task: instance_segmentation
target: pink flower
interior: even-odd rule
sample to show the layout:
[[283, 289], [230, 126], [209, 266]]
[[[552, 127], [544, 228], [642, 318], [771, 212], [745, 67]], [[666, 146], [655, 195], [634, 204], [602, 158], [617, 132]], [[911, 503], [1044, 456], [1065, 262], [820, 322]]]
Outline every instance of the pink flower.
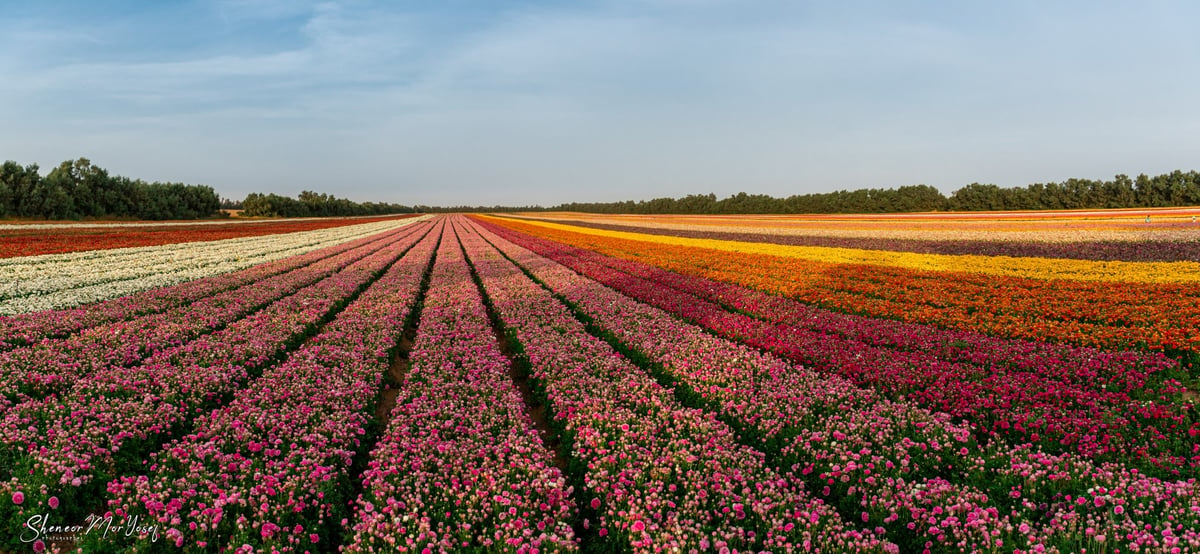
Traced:
[[319, 535], [315, 534], [310, 534], [309, 537], [311, 542], [316, 544], [319, 540]]
[[632, 530], [636, 532], [640, 532], [645, 529], [645, 525], [643, 521], [639, 520], [632, 525]]
[[599, 509], [601, 505], [601, 501], [597, 498], [593, 498], [591, 501], [591, 507], [594, 509]]
[[33, 543], [33, 548], [34, 552], [43, 552], [45, 549], [45, 544], [42, 540], [38, 540]]
[[53, 509], [57, 509], [58, 508], [60, 503], [59, 502], [58, 498], [55, 496], [53, 496], [48, 499], [48, 503], [51, 508]]
[[25, 498], [23, 492], [19, 491], [13, 493], [12, 498], [13, 503], [19, 505], [23, 503]]
[[280, 529], [277, 525], [268, 522], [263, 524], [261, 528], [260, 534], [264, 540], [269, 539]]
[[1113, 510], [1115, 515], [1120, 515], [1124, 513], [1124, 507], [1120, 505], [1116, 505]]
[[863, 522], [868, 522], [870, 518], [869, 513], [865, 512], [861, 513], [861, 518]]

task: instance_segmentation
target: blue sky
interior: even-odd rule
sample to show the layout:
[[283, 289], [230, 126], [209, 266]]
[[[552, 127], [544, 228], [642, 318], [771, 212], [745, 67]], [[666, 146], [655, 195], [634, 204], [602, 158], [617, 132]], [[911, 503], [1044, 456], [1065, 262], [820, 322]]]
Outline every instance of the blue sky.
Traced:
[[319, 2], [272, 0], [0, 2], [0, 158], [49, 167], [81, 155], [115, 173], [147, 179], [209, 184], [229, 198], [264, 190], [291, 195], [308, 188], [354, 199], [427, 204], [555, 204], [566, 201], [605, 201], [714, 192], [720, 197], [740, 191], [777, 195], [925, 183], [948, 191], [975, 181], [1006, 185], [1200, 168], [1200, 4], [1189, 2], [821, 2], [735, 0]]

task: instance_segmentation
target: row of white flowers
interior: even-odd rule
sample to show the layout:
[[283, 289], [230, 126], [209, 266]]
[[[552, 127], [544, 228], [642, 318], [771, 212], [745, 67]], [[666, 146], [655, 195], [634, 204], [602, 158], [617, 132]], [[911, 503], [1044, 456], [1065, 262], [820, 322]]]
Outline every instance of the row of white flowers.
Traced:
[[423, 217], [386, 221], [300, 232], [212, 241], [22, 257], [0, 260], [0, 316], [72, 307], [241, 269], [401, 227], [428, 218]]
[[[214, 225], [241, 225], [274, 224], [284, 222], [303, 221], [311, 218], [273, 218], [269, 219], [223, 219], [211, 220], [152, 222], [145, 221], [125, 223], [104, 222], [98, 223], [68, 223], [64, 222], [46, 223], [28, 223], [0, 224], [0, 231], [11, 230], [44, 229], [59, 229], [82, 228], [92, 229], [103, 228], [139, 228], [143, 229], [161, 227], [188, 227]], [[363, 219], [381, 217], [374, 215], [370, 216], [358, 216], [340, 217], [337, 219]]]

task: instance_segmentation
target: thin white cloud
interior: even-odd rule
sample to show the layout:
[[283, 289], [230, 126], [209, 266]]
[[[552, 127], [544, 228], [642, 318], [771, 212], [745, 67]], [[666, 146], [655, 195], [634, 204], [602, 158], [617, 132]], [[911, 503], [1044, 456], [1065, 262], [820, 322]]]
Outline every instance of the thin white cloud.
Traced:
[[[254, 190], [331, 190], [358, 197], [425, 203], [525, 203], [746, 191], [774, 194], [925, 182], [949, 189], [974, 180], [1016, 184], [1065, 176], [1106, 177], [1113, 168], [1129, 173], [1185, 167], [1195, 149], [1200, 113], [1190, 98], [1198, 78], [1183, 69], [1197, 62], [1196, 35], [1150, 34], [1134, 44], [1111, 44], [1117, 25], [1180, 27], [1181, 17], [1100, 7], [1083, 14], [1033, 3], [999, 7], [960, 6], [929, 11], [918, 3], [822, 3], [647, 0], [566, 5], [409, 5], [409, 10], [393, 3], [227, 0], [211, 3], [215, 38], [196, 48], [153, 50], [123, 56], [93, 55], [83, 45], [105, 22], [55, 29], [33, 26], [24, 56], [0, 53], [0, 75], [12, 75], [0, 89], [0, 124], [15, 131], [0, 138], [6, 156], [47, 165], [79, 154], [129, 176], [207, 182], [233, 197]], [[59, 31], [74, 38], [53, 49], [46, 38]]]

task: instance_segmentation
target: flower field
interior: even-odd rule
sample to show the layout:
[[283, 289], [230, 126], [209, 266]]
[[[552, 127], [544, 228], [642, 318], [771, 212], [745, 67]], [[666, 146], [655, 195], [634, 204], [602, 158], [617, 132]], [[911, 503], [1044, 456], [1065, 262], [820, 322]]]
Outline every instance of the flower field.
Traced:
[[[0, 552], [720, 552], [1036, 553], [1200, 552], [1200, 410], [1196, 405], [1200, 355], [1200, 233], [1181, 221], [1148, 235], [1133, 228], [1143, 215], [1013, 217], [840, 219], [616, 217], [552, 214], [546, 218], [454, 215], [366, 220], [277, 234], [0, 258], [0, 498]], [[1068, 240], [1036, 240], [1066, 222], [1076, 226]]]
[[327, 218], [303, 220], [230, 220], [203, 222], [133, 223], [94, 223], [90, 224], [46, 223], [0, 224], [0, 258], [5, 258], [123, 248], [132, 248], [192, 242], [200, 242], [310, 231], [396, 219], [392, 217]]
[[4, 290], [0, 291], [0, 314], [16, 314], [63, 309], [124, 296], [141, 291], [190, 281], [293, 256], [410, 223], [409, 219], [389, 219], [381, 222], [339, 226], [277, 235], [262, 235], [211, 241], [130, 248], [91, 250], [65, 254], [56, 254], [0, 259], [0, 282], [4, 283]]

